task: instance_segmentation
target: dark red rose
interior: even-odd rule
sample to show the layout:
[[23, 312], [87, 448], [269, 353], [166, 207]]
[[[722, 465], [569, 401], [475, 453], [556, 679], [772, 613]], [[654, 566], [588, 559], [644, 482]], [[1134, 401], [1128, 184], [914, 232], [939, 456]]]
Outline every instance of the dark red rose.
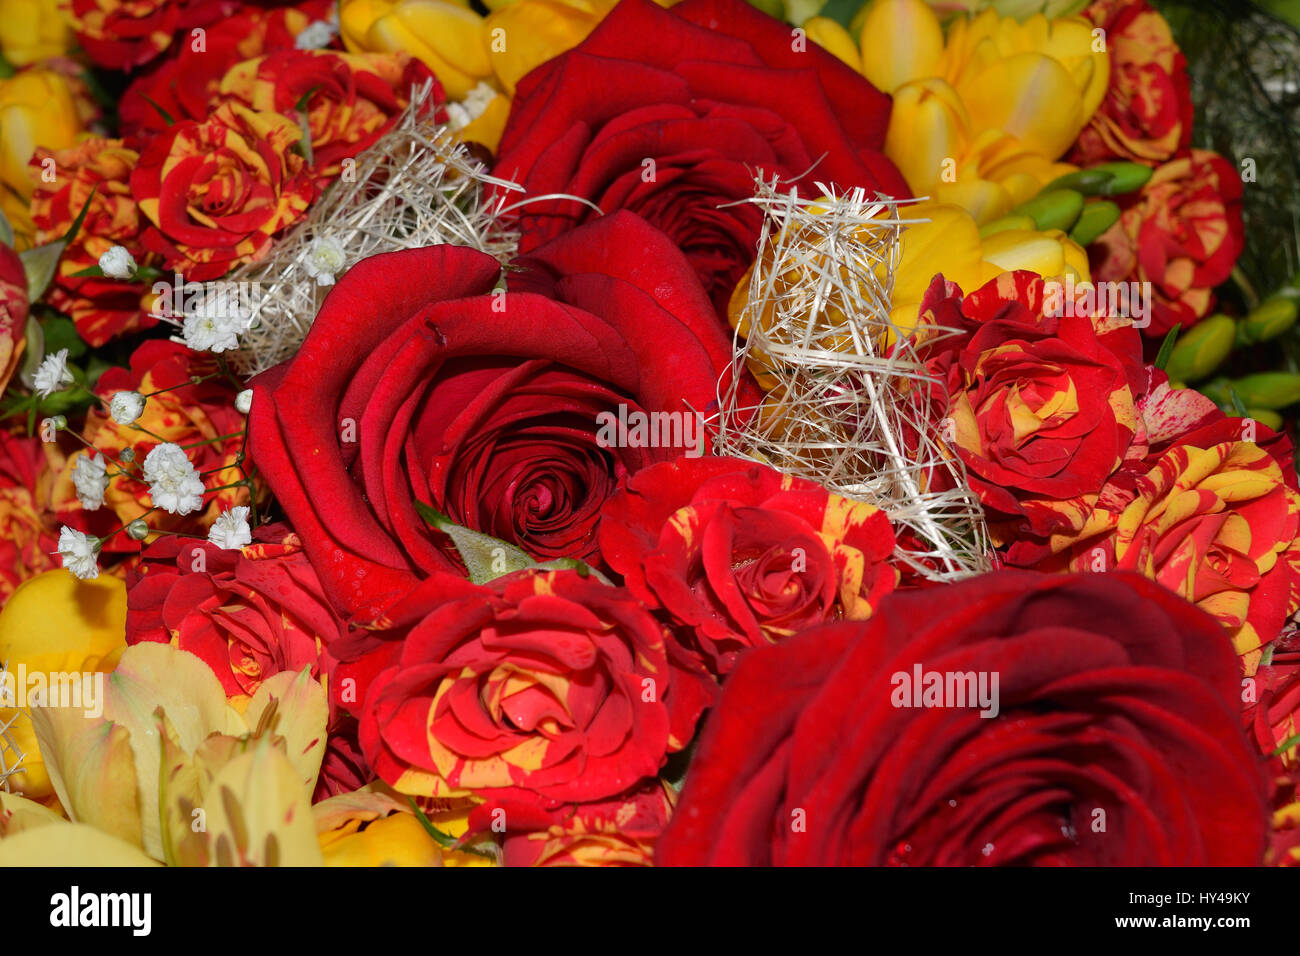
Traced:
[[629, 213], [605, 217], [538, 250], [510, 276], [508, 292], [493, 293], [501, 269], [495, 259], [463, 247], [441, 246], [376, 256], [357, 264], [332, 290], [297, 356], [255, 380], [249, 445], [338, 608], [374, 616], [432, 571], [460, 569], [447, 540], [421, 517], [416, 503], [428, 505], [460, 524], [517, 544], [539, 558], [597, 558], [596, 528], [600, 507], [622, 477], [681, 453], [682, 447], [633, 447], [604, 439], [606, 416], [672, 412], [693, 425], [716, 406], [718, 380], [730, 370], [731, 347], [685, 259], [667, 237]]
[[878, 508], [833, 494], [813, 481], [789, 476], [755, 463], [719, 456], [662, 463], [640, 471], [604, 507], [600, 530], [601, 553], [612, 568], [623, 575], [630, 590], [650, 606], [664, 609], [671, 620], [689, 631], [718, 674], [727, 674], [744, 648], [767, 645], [813, 625], [840, 619], [865, 620], [895, 586], [899, 573], [887, 563], [896, 542], [887, 516]]
[[[1007, 570], [932, 590], [890, 595], [869, 622], [829, 624], [742, 656], [704, 730], [676, 812], [658, 845], [661, 864], [898, 865], [1251, 865], [1261, 863], [1268, 840], [1269, 784], [1262, 762], [1240, 728], [1240, 675], [1231, 645], [1214, 619], [1151, 582], [1132, 574], [1049, 576]], [[997, 702], [997, 715], [985, 719], [950, 675], [970, 674]], [[950, 697], [934, 694], [930, 674], [939, 674]], [[919, 669], [922, 679], [920, 705], [908, 686]]]
[[[524, 185], [531, 197], [563, 192], [590, 201], [606, 213], [629, 208], [669, 234], [690, 259], [720, 313], [740, 276], [754, 259], [761, 221], [760, 209], [749, 203], [718, 208], [753, 195], [757, 171], [789, 181], [800, 177], [806, 192], [817, 182], [878, 190], [902, 198], [910, 195], [902, 176], [882, 152], [891, 101], [862, 77], [815, 44], [796, 52], [791, 28], [739, 0], [687, 0], [666, 10], [648, 0], [623, 0], [581, 44], [532, 71], [519, 83], [495, 166], [496, 174]], [[520, 210], [524, 251], [596, 215], [587, 206], [566, 200], [532, 203]]]
[[654, 779], [668, 755], [690, 743], [699, 714], [712, 700], [713, 682], [677, 654], [662, 625], [627, 591], [574, 571], [523, 571], [466, 592], [464, 584], [431, 577], [393, 609], [394, 623], [415, 622], [402, 632], [396, 665], [381, 673], [368, 690], [359, 734], [364, 754], [381, 778], [402, 792], [424, 797], [478, 797], [516, 820], [568, 804], [609, 799]]

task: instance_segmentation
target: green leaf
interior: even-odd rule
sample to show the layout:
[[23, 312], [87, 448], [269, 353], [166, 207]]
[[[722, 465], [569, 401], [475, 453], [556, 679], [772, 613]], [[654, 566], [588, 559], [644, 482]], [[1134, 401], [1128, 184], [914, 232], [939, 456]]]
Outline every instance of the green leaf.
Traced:
[[67, 278], [96, 277], [104, 277], [104, 273], [102, 269], [99, 265], [94, 265], [73, 273], [68, 274]]
[[416, 508], [422, 519], [432, 527], [448, 535], [451, 539], [466, 566], [471, 582], [482, 584], [508, 573], [535, 566], [536, 562], [525, 552], [513, 545], [488, 535], [457, 525], [431, 506], [416, 500]]
[[1174, 326], [1167, 334], [1163, 340], [1155, 360], [1154, 364], [1157, 369], [1164, 370], [1174, 349], [1179, 331], [1181, 327], [1181, 323]]
[[13, 76], [15, 72], [14, 68], [0, 51], [0, 79], [8, 78]]
[[489, 850], [478, 848], [468, 844], [463, 845], [454, 837], [437, 828], [412, 797], [407, 798], [417, 819], [432, 839], [445, 849], [460, 852], [464, 852], [495, 860], [498, 856]]
[[12, 248], [14, 245], [14, 233], [11, 225], [1, 209], [0, 212], [0, 243]]
[[1234, 387], [1229, 386], [1228, 390], [1230, 405], [1236, 417], [1245, 418], [1250, 417], [1247, 408]]
[[1274, 756], [1280, 756], [1292, 747], [1300, 743], [1300, 733], [1283, 741], [1272, 754]]
[[175, 125], [175, 119], [159, 104], [153, 99], [146, 94], [140, 92], [140, 95], [160, 116], [168, 127]]
[[66, 348], [71, 359], [77, 359], [86, 353], [88, 346], [78, 333], [72, 320], [64, 316], [50, 316], [41, 322], [45, 351], [51, 353]]
[[19, 379], [29, 388], [34, 388], [34, 376], [45, 356], [45, 350], [43, 330], [40, 324], [34, 315], [28, 315], [25, 332], [26, 345], [23, 357], [23, 362], [19, 372]]
[[550, 560], [545, 562], [537, 563], [532, 566], [538, 570], [573, 570], [583, 577], [593, 577], [609, 586], [614, 586], [613, 582], [601, 572], [580, 559], [564, 557]]
[[97, 185], [92, 188], [85, 203], [66, 233], [58, 241], [29, 249], [19, 254], [28, 282], [28, 298], [32, 303], [39, 300], [55, 276], [59, 259], [69, 243], [73, 240], [79, 231], [97, 191]]

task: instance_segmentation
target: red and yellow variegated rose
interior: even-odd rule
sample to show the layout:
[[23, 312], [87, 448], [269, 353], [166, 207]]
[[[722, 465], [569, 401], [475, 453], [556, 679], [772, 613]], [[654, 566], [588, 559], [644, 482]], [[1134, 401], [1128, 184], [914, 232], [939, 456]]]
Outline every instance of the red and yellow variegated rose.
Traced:
[[314, 172], [319, 182], [339, 173], [341, 161], [362, 151], [387, 131], [410, 100], [411, 91], [433, 79], [433, 73], [422, 63], [404, 54], [345, 54], [328, 51], [283, 50], [237, 64], [223, 78], [218, 89], [222, 96], [232, 97], [259, 111], [273, 111], [292, 116], [300, 109], [305, 111], [310, 133]]
[[1081, 525], [1093, 500], [1124, 458], [1137, 428], [1135, 393], [1140, 376], [1140, 338], [1130, 323], [1080, 314], [1075, 302], [1045, 309], [1047, 297], [1045, 281], [1029, 272], [1006, 273], [962, 299], [957, 287], [936, 280], [921, 307], [943, 327], [965, 329], [963, 336], [939, 342], [926, 357], [932, 373], [946, 385], [949, 402], [945, 435], [965, 465], [971, 487], [979, 494], [998, 544], [1026, 533], [1038, 535]]
[[1156, 581], [1215, 616], [1232, 638], [1248, 677], [1256, 671], [1264, 645], [1276, 638], [1300, 596], [1300, 494], [1276, 457], [1253, 442], [1230, 440], [1199, 446], [1181, 443], [1165, 451], [1148, 473], [1138, 478], [1131, 493], [1108, 487], [1080, 532], [1051, 536], [1045, 550], [1056, 558], [1043, 557], [1037, 563], [1038, 568], [1078, 571], [1134, 570]]
[[79, 44], [95, 64], [107, 68], [129, 70], [149, 62], [167, 48], [176, 32], [205, 26], [233, 13], [241, 4], [235, 0], [63, 0], [62, 9], [77, 36]]
[[[671, 814], [676, 796], [675, 791], [661, 780], [655, 780], [634, 791], [606, 801], [565, 807], [551, 815], [557, 818], [544, 827], [515, 832], [508, 817], [503, 849], [504, 865], [512, 866], [652, 866], [655, 845]], [[470, 814], [470, 826], [485, 830], [489, 828], [494, 807], [483, 803]]]
[[864, 620], [898, 581], [898, 572], [886, 562], [894, 551], [895, 537], [886, 515], [874, 506], [833, 495], [815, 482], [786, 475], [753, 462], [713, 457], [680, 459], [641, 470], [604, 505], [600, 527], [601, 551], [610, 566], [624, 576], [629, 589], [652, 608], [662, 608], [673, 622], [694, 633], [692, 643], [706, 655], [715, 673], [727, 674], [741, 650], [778, 641], [806, 627], [834, 620]]
[[1093, 246], [1093, 280], [1150, 282], [1152, 286], [1152, 317], [1143, 334], [1162, 338], [1174, 325], [1181, 324], [1184, 330], [1209, 313], [1215, 302], [1213, 289], [1228, 278], [1245, 244], [1241, 208], [1242, 184], [1236, 168], [1215, 153], [1193, 149], [1190, 154], [1159, 166], [1138, 195], [1129, 201], [1119, 220]]
[[508, 817], [612, 797], [656, 776], [669, 754], [684, 747], [694, 735], [695, 722], [712, 697], [713, 683], [685, 659], [650, 613], [630, 593], [574, 571], [524, 571], [478, 587], [441, 576], [428, 579], [389, 613], [393, 623], [416, 620], [401, 641], [397, 661], [370, 684], [361, 723], [361, 744], [366, 757], [381, 777], [402, 792], [425, 796], [475, 796], [507, 810]]
[[1155, 166], [1187, 151], [1192, 136], [1193, 106], [1185, 58], [1175, 42], [1167, 21], [1144, 0], [1096, 0], [1083, 14], [1104, 30], [1111, 71], [1105, 98], [1075, 142], [1068, 161], [1081, 165], [1091, 165], [1111, 159], [1133, 160]]
[[[138, 241], [142, 223], [137, 204], [130, 194], [129, 177], [140, 155], [116, 139], [91, 138], [69, 149], [52, 152], [38, 148], [28, 169], [34, 188], [31, 209], [38, 244], [55, 241], [67, 232], [85, 205], [90, 204], [78, 234], [60, 259], [54, 283], [48, 294], [49, 302], [73, 318], [80, 336], [95, 347], [119, 335], [148, 328], [158, 323], [144, 303], [149, 292], [144, 285], [113, 278], [75, 275], [97, 264], [100, 256], [115, 244], [125, 247], [139, 265], [148, 265], [148, 256]], [[50, 182], [42, 173], [46, 159], [53, 159], [56, 175]]]
[[[83, 436], [108, 460], [120, 460], [123, 451], [131, 448], [134, 459], [128, 464], [129, 476], [112, 475], [104, 496], [105, 508], [83, 513], [70, 474], [82, 450], [72, 456], [61, 474], [55, 494], [55, 509], [76, 527], [84, 527], [100, 536], [152, 509], [149, 487], [139, 476], [145, 457], [161, 440], [182, 446], [191, 462], [204, 477], [206, 488], [217, 488], [240, 480], [243, 476], [236, 462], [241, 450], [245, 417], [234, 408], [235, 388], [223, 378], [211, 377], [218, 370], [213, 357], [168, 340], [149, 340], [132, 354], [130, 369], [112, 367], [101, 376], [94, 391], [107, 403], [117, 391], [136, 391], [147, 396], [143, 412], [134, 425], [117, 425], [102, 409], [92, 408], [87, 414]], [[183, 516], [155, 510], [146, 521], [155, 530], [179, 530], [191, 533], [206, 529], [222, 510], [249, 502], [245, 488], [238, 487], [205, 494], [203, 510]], [[138, 549], [125, 534], [116, 534], [104, 546], [105, 551]], [[192, 377], [208, 377], [201, 384], [191, 384]]]
[[17, 367], [25, 344], [25, 330], [29, 309], [25, 271], [20, 258], [8, 247], [0, 243], [0, 394], [4, 390]]
[[207, 120], [179, 122], [147, 143], [130, 180], [132, 193], [150, 223], [140, 240], [147, 250], [163, 255], [165, 267], [183, 272], [188, 280], [216, 279], [237, 265], [266, 256], [274, 235], [300, 218], [314, 197], [314, 187], [306, 162], [294, 148], [303, 135], [298, 123], [278, 113], [254, 111], [234, 102], [221, 104]]
[[6, 601], [18, 585], [36, 574], [59, 566], [57, 555], [58, 524], [53, 517], [51, 502], [55, 476], [62, 466], [62, 456], [55, 444], [42, 442], [39, 437], [19, 437], [0, 430], [0, 606]]
[[[331, 609], [296, 535], [285, 525], [267, 525], [256, 529], [254, 542], [241, 549], [222, 549], [210, 543], [165, 536], [146, 548], [138, 565], [129, 572], [128, 643], [151, 641], [170, 643], [203, 659], [221, 682], [228, 699], [250, 699], [266, 679], [285, 670], [297, 672], [306, 667], [329, 690], [335, 660], [329, 653], [329, 644], [347, 633], [348, 627]], [[336, 694], [331, 693], [331, 711], [337, 710]]]
[[294, 48], [296, 37], [312, 22], [328, 20], [335, 5], [331, 0], [308, 0], [295, 6], [264, 9], [251, 5], [207, 28], [201, 50], [192, 41], [174, 44], [174, 52], [131, 83], [123, 95], [119, 108], [122, 135], [127, 137], [165, 130], [169, 124], [162, 114], [166, 113], [174, 121], [189, 119], [203, 121], [217, 101], [219, 84], [225, 73], [238, 62], [261, 56], [269, 51]]

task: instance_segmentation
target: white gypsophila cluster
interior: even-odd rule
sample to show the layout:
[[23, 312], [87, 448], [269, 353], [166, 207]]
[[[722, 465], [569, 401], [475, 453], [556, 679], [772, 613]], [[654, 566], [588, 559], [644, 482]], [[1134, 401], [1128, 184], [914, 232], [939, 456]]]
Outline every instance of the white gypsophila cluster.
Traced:
[[249, 506], [235, 506], [219, 514], [209, 530], [208, 541], [224, 550], [237, 550], [252, 542], [251, 529], [248, 522]]
[[498, 94], [489, 84], [481, 82], [468, 92], [463, 101], [451, 102], [446, 105], [447, 116], [452, 129], [458, 131], [465, 128], [480, 117]]
[[202, 497], [205, 489], [197, 470], [179, 446], [173, 443], [163, 443], [151, 450], [144, 461], [143, 477], [150, 487], [150, 496], [154, 505], [172, 514], [185, 515], [202, 508]]
[[143, 412], [145, 404], [145, 398], [140, 392], [124, 390], [115, 393], [110, 399], [109, 412], [111, 419], [117, 424], [123, 426], [130, 425], [138, 419]]
[[[744, 338], [735, 333], [732, 373], [720, 393], [716, 453], [763, 461], [783, 471], [813, 480], [834, 493], [879, 507], [902, 532], [894, 558], [930, 580], [955, 580], [989, 569], [991, 548], [980, 500], [968, 486], [962, 464], [948, 446], [937, 405], [914, 398], [943, 388], [928, 370], [917, 343], [925, 337], [935, 340], [956, 333], [923, 317], [915, 330], [898, 327], [891, 317], [893, 289], [904, 227], [923, 220], [905, 218], [899, 200], [869, 196], [861, 188], [838, 194], [817, 182], [821, 196], [803, 197], [787, 183], [767, 182], [759, 175], [751, 202], [765, 212], [759, 255], [750, 276], [746, 302], [738, 327], [750, 330]], [[739, 388], [744, 368], [757, 365], [772, 382], [760, 409], [744, 404]]]
[[38, 396], [44, 398], [61, 389], [66, 385], [73, 383], [74, 379], [67, 367], [68, 349], [64, 348], [45, 357], [35, 373], [33, 380], [34, 387]]
[[62, 561], [62, 566], [81, 580], [95, 579], [98, 575], [97, 557], [98, 551], [98, 540], [66, 526], [62, 526], [58, 543], [58, 553]]
[[71, 475], [77, 497], [84, 510], [95, 511], [104, 504], [104, 497], [108, 484], [107, 466], [102, 454], [97, 453], [93, 455], [84, 452], [77, 457]]
[[113, 245], [98, 259], [98, 264], [105, 276], [121, 279], [128, 279], [133, 277], [138, 268], [136, 262], [130, 252], [124, 247], [120, 245]]
[[241, 414], [246, 415], [250, 413], [253, 394], [252, 389], [244, 389], [237, 394], [234, 403], [236, 410]]
[[231, 302], [228, 307], [217, 309], [203, 309], [185, 314], [182, 324], [182, 337], [186, 345], [196, 351], [210, 351], [216, 353], [237, 350], [240, 346], [240, 336], [247, 332], [253, 322], [251, 312]]
[[329, 22], [317, 20], [308, 24], [295, 38], [295, 48], [299, 50], [309, 50], [322, 49], [329, 46], [337, 32], [337, 28]]
[[346, 254], [342, 245], [337, 239], [327, 236], [318, 236], [312, 241], [303, 264], [308, 274], [319, 285], [325, 286], [334, 284], [337, 277], [344, 269], [347, 263]]

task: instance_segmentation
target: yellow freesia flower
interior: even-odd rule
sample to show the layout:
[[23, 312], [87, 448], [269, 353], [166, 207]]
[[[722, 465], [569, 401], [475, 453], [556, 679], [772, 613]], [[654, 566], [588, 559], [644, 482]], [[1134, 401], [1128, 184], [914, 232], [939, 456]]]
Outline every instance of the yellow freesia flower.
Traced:
[[[6, 664], [10, 690], [0, 693], [0, 700], [22, 704], [39, 681], [48, 687], [52, 676], [112, 671], [124, 649], [127, 605], [126, 587], [120, 579], [105, 575], [83, 581], [58, 568], [38, 575], [19, 585], [0, 613], [0, 664]], [[10, 789], [36, 800], [48, 800], [55, 792], [37, 741], [31, 718], [18, 707], [0, 707], [0, 727], [12, 720], [8, 733], [24, 756], [20, 772], [9, 778]], [[25, 686], [18, 687], [20, 675]]]
[[34, 191], [27, 165], [38, 145], [57, 151], [75, 145], [82, 126], [74, 94], [67, 80], [56, 71], [40, 68], [28, 68], [0, 81], [0, 182], [26, 202]]
[[1105, 95], [1110, 63], [1089, 22], [1076, 16], [1051, 20], [1039, 13], [1020, 23], [989, 8], [976, 16], [954, 18], [944, 43], [937, 14], [921, 0], [876, 0], [864, 18], [861, 36], [863, 73], [895, 97], [884, 151], [897, 165], [915, 194], [961, 205], [982, 225], [1037, 194], [1047, 183], [1075, 168], [1055, 161], [1068, 149]]
[[489, 79], [493, 73], [483, 19], [465, 3], [448, 0], [343, 0], [340, 11], [340, 33], [346, 47], [351, 52], [406, 52], [425, 63], [434, 72], [450, 100], [462, 100], [479, 82]]
[[72, 48], [74, 39], [70, 26], [59, 10], [63, 0], [0, 0], [0, 22], [5, 26], [0, 32], [0, 51], [7, 62], [16, 67], [26, 66], [44, 59], [65, 54]]
[[492, 12], [487, 18], [485, 28], [492, 67], [501, 90], [513, 97], [517, 82], [535, 67], [581, 43], [615, 4], [615, 0], [520, 0]]

